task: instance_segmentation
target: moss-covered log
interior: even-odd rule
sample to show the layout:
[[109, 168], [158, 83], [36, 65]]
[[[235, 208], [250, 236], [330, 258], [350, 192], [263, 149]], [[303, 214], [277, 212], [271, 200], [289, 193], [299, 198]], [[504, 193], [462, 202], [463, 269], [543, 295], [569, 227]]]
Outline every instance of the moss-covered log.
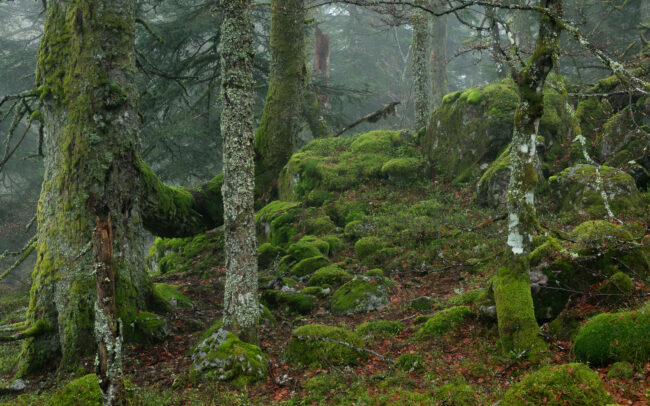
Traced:
[[255, 151], [256, 155], [255, 170], [255, 196], [267, 201], [276, 195], [276, 181], [281, 170], [294, 152], [300, 127], [301, 112], [303, 99], [302, 94], [306, 73], [304, 58], [304, 22], [306, 13], [303, 0], [272, 0], [271, 5], [271, 31], [270, 36], [271, 62], [268, 93], [261, 121], [255, 135]]
[[[510, 152], [510, 178], [507, 195], [507, 204], [509, 215], [509, 230], [506, 253], [510, 258], [506, 268], [500, 270], [495, 286], [495, 296], [501, 341], [505, 351], [527, 351], [530, 358], [538, 358], [545, 345], [538, 335], [538, 326], [534, 316], [533, 305], [529, 282], [529, 263], [527, 258], [529, 254], [536, 225], [534, 194], [538, 181], [536, 164], [537, 160], [536, 147], [539, 123], [544, 111], [543, 90], [546, 78], [558, 57], [560, 33], [562, 29], [555, 19], [542, 14], [536, 47], [532, 56], [523, 69], [515, 76], [520, 100], [515, 114], [512, 144]], [[563, 0], [544, 0], [541, 5], [552, 10], [555, 15], [561, 16], [563, 8]]]

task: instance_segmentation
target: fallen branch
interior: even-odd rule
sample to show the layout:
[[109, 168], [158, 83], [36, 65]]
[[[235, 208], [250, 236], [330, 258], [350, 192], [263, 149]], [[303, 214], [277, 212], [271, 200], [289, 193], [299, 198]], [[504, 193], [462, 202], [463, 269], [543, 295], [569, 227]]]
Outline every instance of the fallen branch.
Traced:
[[319, 337], [299, 335], [292, 334], [292, 337], [299, 339], [309, 340], [316, 341], [325, 341], [337, 344], [342, 345], [355, 350], [359, 352], [364, 352], [372, 355], [377, 357], [381, 359], [390, 365], [392, 365], [393, 361], [390, 357], [382, 355], [372, 350], [367, 349], [355, 346], [351, 344], [344, 341], [335, 340], [327, 337]]
[[365, 116], [350, 124], [345, 127], [333, 136], [337, 137], [350, 129], [364, 122], [368, 122], [373, 123], [378, 121], [379, 119], [384, 118], [384, 119], [389, 115], [395, 115], [396, 106], [402, 102], [399, 101], [393, 101], [374, 112]]
[[37, 320], [33, 325], [19, 333], [13, 335], [7, 336], [0, 336], [0, 342], [9, 342], [16, 341], [28, 338], [36, 337], [44, 334], [50, 330], [49, 324], [43, 320]]
[[14, 256], [21, 255], [19, 259], [8, 269], [0, 275], [0, 281], [6, 277], [14, 270], [24, 262], [35, 250], [37, 237], [33, 236], [28, 242], [20, 251], [16, 252], [6, 252], [0, 255], [0, 259], [4, 258], [9, 255]]

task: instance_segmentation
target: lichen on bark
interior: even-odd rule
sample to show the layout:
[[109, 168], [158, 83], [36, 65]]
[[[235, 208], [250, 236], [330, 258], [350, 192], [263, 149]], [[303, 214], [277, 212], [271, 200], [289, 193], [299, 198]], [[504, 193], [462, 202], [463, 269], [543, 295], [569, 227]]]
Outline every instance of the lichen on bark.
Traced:
[[226, 279], [224, 293], [224, 327], [248, 343], [256, 344], [259, 340], [259, 306], [257, 298], [257, 252], [254, 217], [254, 183], [255, 179], [253, 153], [253, 85], [252, 70], [253, 60], [252, 25], [248, 8], [250, 2], [238, 0], [223, 0], [222, 5], [224, 19], [221, 28], [221, 54], [222, 80], [221, 95], [223, 108], [221, 116], [221, 133], [224, 140], [223, 147], [224, 182], [222, 188], [224, 211], [226, 263]]
[[[428, 13], [419, 9], [415, 9], [412, 18], [412, 24], [413, 28], [412, 41], [413, 58], [412, 63], [414, 95], [415, 123], [417, 130], [426, 126], [428, 118], [429, 106], [429, 95], [428, 91], [429, 83], [429, 78], [427, 66], [428, 45]], [[422, 4], [420, 0], [417, 4]]]

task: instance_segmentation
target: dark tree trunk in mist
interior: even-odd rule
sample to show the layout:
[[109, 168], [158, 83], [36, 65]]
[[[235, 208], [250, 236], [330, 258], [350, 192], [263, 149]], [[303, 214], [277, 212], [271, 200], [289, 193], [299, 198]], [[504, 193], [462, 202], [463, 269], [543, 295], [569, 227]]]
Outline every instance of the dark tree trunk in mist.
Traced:
[[429, 78], [431, 85], [430, 97], [431, 105], [431, 109], [434, 109], [441, 103], [442, 99], [448, 92], [447, 61], [446, 57], [447, 37], [447, 25], [448, 15], [429, 18], [429, 50], [430, 54], [429, 59]]
[[415, 115], [415, 128], [418, 129], [425, 127], [428, 120], [429, 107], [429, 78], [427, 65], [428, 47], [429, 43], [428, 38], [428, 28], [429, 14], [419, 9], [414, 9], [412, 20], [413, 33], [412, 42], [413, 62], [412, 60], [413, 82], [414, 103]]

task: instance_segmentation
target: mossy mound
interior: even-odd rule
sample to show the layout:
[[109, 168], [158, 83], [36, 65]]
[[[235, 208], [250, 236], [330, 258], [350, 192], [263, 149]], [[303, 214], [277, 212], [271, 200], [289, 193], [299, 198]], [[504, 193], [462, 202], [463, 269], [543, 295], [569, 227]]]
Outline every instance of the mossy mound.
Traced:
[[627, 215], [637, 212], [642, 204], [642, 197], [637, 188], [633, 178], [621, 170], [605, 166], [598, 168], [592, 165], [579, 164], [564, 170], [558, 174], [549, 178], [551, 193], [555, 201], [562, 211], [577, 214], [586, 214], [594, 217], [601, 218], [608, 215], [604, 202], [603, 193], [607, 196], [610, 207], [614, 215]]
[[331, 304], [331, 310], [335, 313], [354, 313], [378, 310], [383, 308], [389, 305], [389, 291], [390, 283], [387, 279], [382, 277], [356, 276], [354, 279], [344, 284], [333, 294]]
[[259, 347], [244, 342], [230, 332], [221, 328], [219, 323], [209, 330], [210, 334], [197, 345], [192, 354], [192, 373], [196, 376], [223, 381], [230, 381], [237, 385], [241, 385], [267, 378], [267, 357]]
[[380, 338], [393, 337], [400, 333], [404, 329], [404, 325], [400, 322], [397, 321], [381, 320], [369, 321], [361, 324], [354, 329], [355, 333], [361, 337], [365, 338], [376, 339]]
[[279, 290], [269, 289], [271, 290], [264, 290], [261, 295], [260, 300], [270, 308], [278, 309], [279, 308], [289, 313], [305, 315], [311, 313], [312, 309], [317, 305], [314, 297], [308, 294], [298, 293], [283, 292]]
[[434, 314], [433, 317], [429, 318], [422, 327], [416, 334], [416, 339], [423, 340], [441, 336], [450, 330], [463, 323], [475, 313], [467, 306], [455, 306], [450, 308], [442, 310]]
[[400, 356], [395, 362], [394, 367], [395, 369], [407, 372], [422, 372], [424, 369], [424, 361], [422, 355], [417, 353], [407, 353]]
[[281, 199], [290, 201], [303, 199], [309, 196], [313, 190], [328, 192], [348, 190], [358, 185], [381, 180], [391, 176], [391, 169], [384, 173], [382, 169], [386, 163], [395, 158], [405, 158], [416, 167], [423, 167], [423, 159], [415, 147], [416, 140], [413, 133], [406, 131], [391, 131], [377, 130], [351, 137], [318, 139], [309, 143], [293, 156], [281, 172], [279, 180], [279, 195]]
[[[434, 163], [435, 167], [447, 180], [459, 182], [471, 182], [477, 180], [485, 166], [491, 164], [504, 150], [511, 140], [513, 131], [513, 116], [519, 100], [515, 85], [511, 80], [449, 94], [444, 97], [442, 103], [431, 115], [424, 140], [424, 150], [430, 161]], [[564, 106], [564, 99], [554, 90], [547, 88], [544, 92], [544, 114], [540, 122], [539, 132], [543, 139], [551, 160], [555, 159], [556, 151], [560, 149], [562, 140], [566, 136], [569, 121]]]
[[311, 324], [297, 328], [292, 332], [293, 336], [287, 346], [285, 353], [285, 357], [288, 362], [295, 365], [300, 365], [314, 367], [323, 367], [333, 365], [357, 365], [360, 359], [366, 358], [368, 354], [345, 345], [339, 344], [335, 342], [317, 339], [323, 337], [334, 340], [348, 343], [357, 348], [363, 348], [363, 342], [356, 334], [343, 328], [318, 324]]
[[213, 269], [220, 266], [224, 263], [224, 241], [222, 232], [205, 232], [194, 237], [180, 238], [156, 238], [154, 243], [150, 249], [146, 261], [149, 272], [155, 273], [166, 274], [181, 272], [195, 272], [208, 275], [212, 273]]
[[145, 344], [157, 343], [165, 341], [172, 333], [172, 329], [167, 319], [159, 315], [148, 312], [139, 312], [130, 326], [126, 326], [125, 339], [129, 342], [133, 342]]
[[470, 385], [463, 382], [457, 383], [449, 383], [442, 386], [436, 390], [435, 399], [445, 405], [462, 406], [476, 405], [476, 400], [474, 396], [477, 391]]
[[307, 283], [308, 286], [326, 286], [324, 285], [337, 286], [346, 283], [352, 279], [352, 275], [338, 266], [336, 265], [330, 265], [319, 269], [314, 272]]
[[287, 251], [282, 248], [275, 246], [269, 242], [261, 244], [258, 248], [258, 265], [259, 269], [267, 269], [274, 264], [274, 262], [285, 256]]
[[383, 248], [383, 241], [377, 237], [372, 236], [368, 237], [364, 237], [360, 239], [356, 242], [354, 247], [356, 256], [360, 261], [365, 262], [371, 262], [372, 257], [381, 249]]
[[[327, 256], [330, 251], [330, 247], [329, 243], [322, 239], [311, 235], [306, 235], [300, 239], [297, 243], [289, 247], [288, 253], [298, 260], [320, 255]], [[313, 250], [308, 247], [314, 247], [317, 251], [312, 254]]]
[[620, 361], [612, 364], [607, 374], [607, 378], [612, 379], [612, 378], [619, 379], [628, 379], [633, 377], [634, 373], [634, 367], [631, 363], [624, 361]]
[[322, 256], [314, 256], [316, 257], [307, 258], [302, 260], [295, 265], [290, 269], [290, 274], [297, 277], [304, 277], [308, 276], [312, 274], [319, 269], [327, 266], [330, 264], [328, 259]]
[[613, 313], [606, 313], [598, 315], [586, 322], [577, 335], [574, 342], [574, 349], [577, 359], [596, 365], [605, 365], [617, 361], [625, 361], [642, 364], [650, 360], [650, 305], [646, 304], [641, 310]]
[[51, 399], [52, 405], [62, 406], [95, 405], [101, 405], [103, 404], [101, 391], [99, 386], [97, 374], [89, 374], [74, 380], [68, 383], [59, 391], [53, 395]]
[[536, 405], [562, 406], [566, 405], [603, 406], [611, 403], [612, 399], [604, 388], [598, 375], [584, 364], [573, 363], [561, 365], [544, 367], [538, 371], [526, 376], [507, 391], [501, 404], [505, 406]]
[[162, 283], [154, 283], [152, 291], [152, 299], [154, 303], [154, 307], [163, 311], [172, 311], [178, 308], [193, 308], [193, 302], [186, 296], [171, 285]]
[[422, 170], [421, 166], [423, 162], [419, 159], [413, 158], [393, 158], [383, 165], [381, 170], [384, 177], [393, 182], [401, 184], [411, 182], [417, 180], [417, 177], [421, 175]]
[[621, 301], [621, 296], [630, 296], [634, 291], [634, 283], [628, 275], [622, 272], [617, 272], [608, 279], [598, 290], [598, 294], [603, 296], [599, 297], [599, 303], [610, 303], [614, 304]]

